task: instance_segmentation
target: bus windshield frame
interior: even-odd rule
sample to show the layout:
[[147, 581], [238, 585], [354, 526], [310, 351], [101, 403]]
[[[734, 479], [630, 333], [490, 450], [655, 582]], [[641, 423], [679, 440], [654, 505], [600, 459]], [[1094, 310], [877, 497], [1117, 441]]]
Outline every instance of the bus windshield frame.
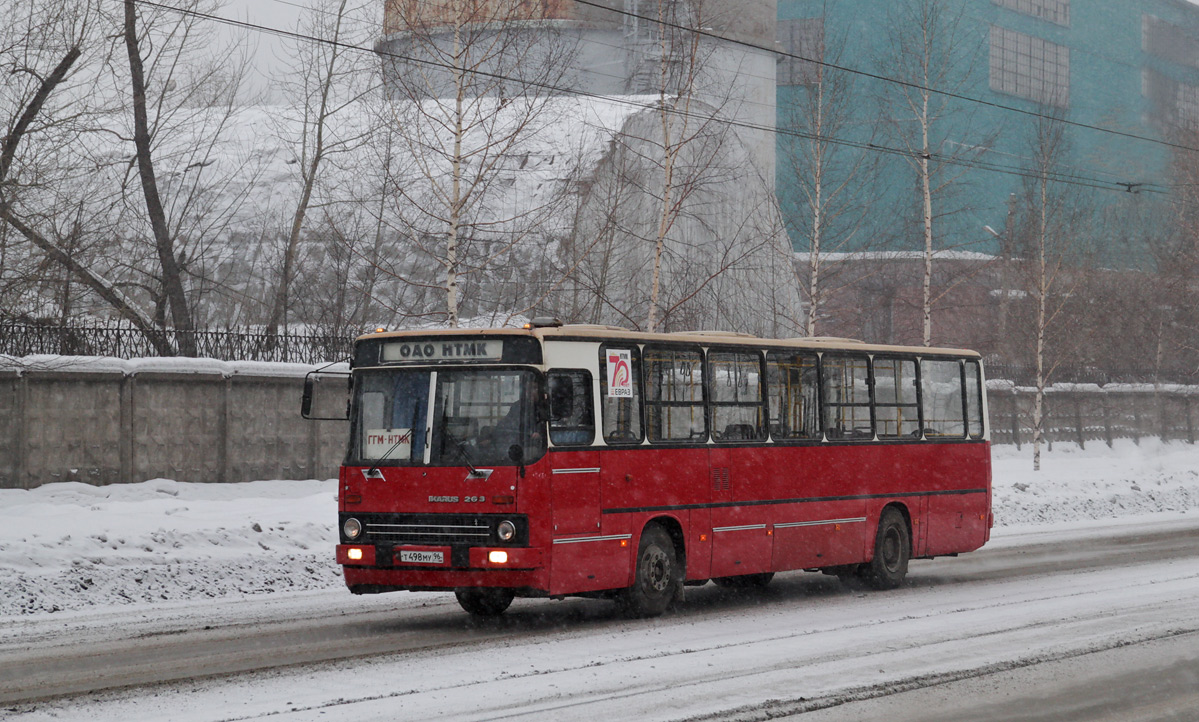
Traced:
[[514, 466], [531, 464], [546, 454], [545, 418], [539, 400], [544, 398], [545, 380], [540, 370], [519, 366], [444, 366], [388, 367], [355, 370], [354, 394], [351, 408], [352, 430], [346, 465], [383, 467], [468, 466]]

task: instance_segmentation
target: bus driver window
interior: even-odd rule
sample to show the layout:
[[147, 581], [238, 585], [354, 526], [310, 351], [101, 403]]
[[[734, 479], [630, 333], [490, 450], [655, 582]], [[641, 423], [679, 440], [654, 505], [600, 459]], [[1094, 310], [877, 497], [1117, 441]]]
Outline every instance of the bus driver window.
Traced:
[[551, 372], [548, 376], [550, 403], [550, 440], [556, 446], [590, 445], [594, 439], [594, 409], [592, 399], [592, 376], [587, 370], [565, 370]]

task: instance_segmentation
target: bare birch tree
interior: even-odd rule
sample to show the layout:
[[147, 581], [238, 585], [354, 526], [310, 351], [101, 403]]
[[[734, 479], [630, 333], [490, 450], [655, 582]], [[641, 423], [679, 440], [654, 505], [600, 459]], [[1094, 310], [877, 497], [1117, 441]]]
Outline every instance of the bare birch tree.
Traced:
[[[102, 199], [98, 213], [88, 200], [104, 193], [95, 186], [97, 171], [80, 162], [79, 142], [94, 129], [103, 110], [99, 77], [105, 55], [101, 34], [105, 19], [96, 3], [63, 2], [38, 3], [8, 2], [3, 9], [6, 20], [0, 48], [0, 70], [7, 78], [2, 108], [5, 133], [0, 151], [0, 219], [50, 263], [59, 267], [142, 332], [161, 353], [171, 349], [157, 330], [153, 318], [97, 265], [77, 252], [83, 228], [108, 227], [101, 216], [109, 210]], [[73, 230], [63, 233], [63, 214], [74, 217]]]
[[[822, 31], [815, 47], [802, 49], [809, 60], [787, 59], [788, 83], [795, 86], [795, 101], [788, 104], [783, 129], [786, 133], [780, 149], [780, 163], [788, 174], [780, 182], [791, 186], [801, 202], [795, 213], [787, 214], [788, 229], [801, 250], [800, 265], [787, 258], [807, 304], [802, 326], [805, 336], [817, 336], [819, 319], [826, 301], [853, 279], [839, 282], [837, 268], [845, 269], [846, 264], [827, 264], [827, 254], [869, 250], [870, 244], [860, 237], [877, 166], [876, 155], [839, 141], [857, 128], [860, 115], [854, 106], [861, 101], [851, 75], [827, 66], [839, 64], [839, 49], [844, 46], [844, 39], [826, 40]], [[871, 143], [878, 127], [872, 123], [861, 132], [860, 142]]]
[[[660, 174], [655, 184], [658, 207], [657, 225], [652, 237], [653, 249], [650, 291], [645, 329], [650, 332], [658, 330], [664, 312], [662, 296], [663, 280], [663, 259], [669, 237], [708, 174], [715, 172], [714, 161], [721, 156], [729, 126], [718, 116], [723, 109], [717, 105], [723, 95], [712, 87], [705, 87], [706, 63], [712, 49], [702, 42], [703, 37], [698, 31], [711, 23], [706, 16], [716, 5], [710, 2], [681, 0], [656, 0], [650, 6], [658, 100], [656, 110], [659, 126], [660, 157], [656, 159]], [[696, 144], [707, 146], [704, 156], [714, 164], [708, 166], [694, 153]], [[686, 156], [691, 163], [683, 163]]]
[[[1025, 246], [1022, 254], [1027, 287], [1032, 303], [1029, 326], [1033, 356], [1035, 392], [1032, 413], [1034, 471], [1040, 471], [1041, 447], [1045, 440], [1044, 415], [1045, 390], [1053, 374], [1069, 353], [1061, 326], [1067, 316], [1068, 301], [1083, 277], [1087, 213], [1081, 198], [1069, 186], [1059, 181], [1060, 168], [1069, 146], [1065, 125], [1049, 114], [1035, 120], [1029, 142], [1032, 167], [1024, 182], [1024, 228]], [[1052, 340], [1059, 341], [1058, 348], [1050, 350]]]
[[[937, 251], [946, 250], [945, 233], [937, 227], [956, 211], [950, 197], [954, 191], [962, 190], [963, 172], [957, 161], [981, 156], [991, 144], [991, 137], [966, 138], [963, 132], [972, 133], [965, 109], [955, 108], [946, 93], [965, 92], [978, 56], [977, 39], [967, 35], [961, 22], [966, 6], [946, 0], [899, 0], [888, 4], [886, 52], [878, 63], [902, 83], [888, 83], [882, 112], [916, 176], [919, 224], [925, 263], [922, 284], [922, 336], [925, 346], [932, 344], [933, 260]], [[958, 138], [950, 137], [948, 127], [952, 124], [957, 127]]]
[[[299, 187], [282, 250], [279, 273], [266, 323], [267, 333], [274, 336], [281, 325], [287, 327], [299, 249], [306, 218], [314, 198], [323, 167], [329, 159], [350, 150], [365, 140], [369, 130], [360, 122], [344, 119], [359, 110], [363, 95], [370, 92], [374, 76], [364, 64], [366, 56], [349, 48], [353, 38], [354, 7], [346, 0], [324, 0], [305, 11], [291, 55], [293, 71], [277, 80], [287, 97], [298, 97], [301, 102], [282, 111], [280, 134], [295, 148]], [[364, 114], [358, 112], [356, 120], [360, 121]]]
[[[441, 268], [445, 323], [458, 327], [464, 302], [462, 280], [478, 276], [523, 242], [535, 240], [538, 223], [552, 213], [553, 199], [512, 199], [499, 180], [519, 158], [520, 147], [553, 120], [551, 89], [569, 67], [573, 56], [573, 43], [547, 26], [534, 22], [535, 8], [520, 0], [464, 0], [450, 4], [431, 4], [414, 0], [395, 0], [391, 5], [404, 56], [384, 58], [387, 88], [394, 102], [391, 125], [404, 150], [394, 189], [400, 233], [424, 256]], [[422, 283], [406, 274], [406, 282]]]

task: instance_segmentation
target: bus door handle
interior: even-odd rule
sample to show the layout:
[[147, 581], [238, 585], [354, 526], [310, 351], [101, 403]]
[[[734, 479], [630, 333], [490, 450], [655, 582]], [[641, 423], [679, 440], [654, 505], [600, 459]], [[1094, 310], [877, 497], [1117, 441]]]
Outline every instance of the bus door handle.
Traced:
[[468, 472], [465, 478], [465, 481], [476, 480], [487, 480], [492, 474], [494, 470], [487, 468], [476, 468]]

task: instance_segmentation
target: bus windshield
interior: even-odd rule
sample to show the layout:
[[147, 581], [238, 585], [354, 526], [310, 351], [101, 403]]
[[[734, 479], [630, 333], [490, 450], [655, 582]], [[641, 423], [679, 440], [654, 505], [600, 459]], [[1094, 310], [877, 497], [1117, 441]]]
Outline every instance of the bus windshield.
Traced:
[[[532, 462], [545, 452], [545, 437], [536, 413], [541, 384], [537, 373], [523, 369], [474, 368], [470, 369], [395, 369], [363, 371], [356, 385], [353, 453], [357, 461], [387, 465], [489, 466]], [[430, 394], [435, 401], [430, 409]]]

